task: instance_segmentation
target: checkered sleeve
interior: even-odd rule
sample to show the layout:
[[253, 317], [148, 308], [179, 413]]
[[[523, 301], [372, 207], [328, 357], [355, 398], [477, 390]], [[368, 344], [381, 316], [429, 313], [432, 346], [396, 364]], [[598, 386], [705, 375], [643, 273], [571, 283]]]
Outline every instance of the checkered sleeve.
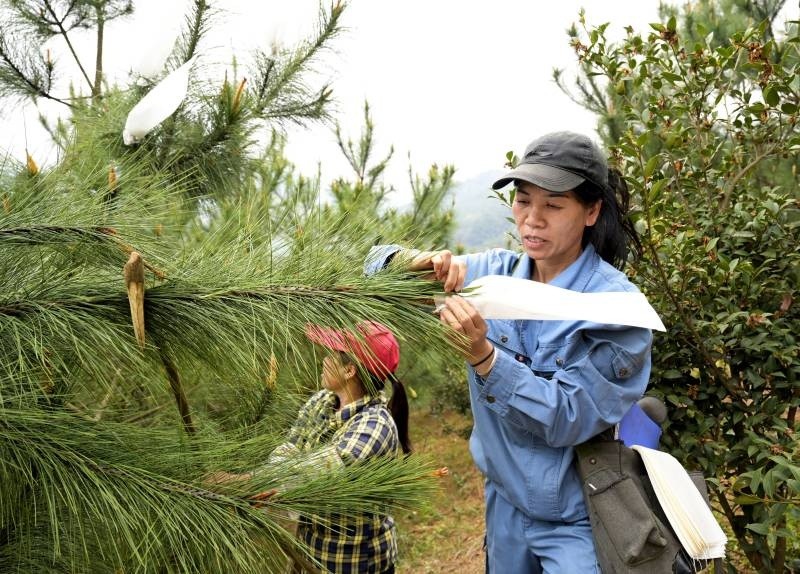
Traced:
[[[355, 516], [309, 516], [300, 518], [298, 534], [310, 549], [313, 555], [323, 566], [323, 571], [341, 573], [384, 572], [394, 564], [397, 558], [397, 545], [394, 521], [389, 515], [366, 513]], [[373, 403], [365, 405], [366, 399], [345, 414], [343, 425], [327, 446], [312, 453], [309, 460], [314, 459], [317, 468], [343, 466], [376, 456], [396, 454], [399, 449], [395, 424], [384, 404]]]
[[317, 422], [323, 409], [326, 395], [325, 391], [319, 391], [311, 397], [308, 400], [301, 408], [295, 421], [287, 434], [286, 442], [299, 448], [302, 443], [308, 440], [318, 432]]
[[365, 409], [356, 415], [347, 429], [342, 435], [336, 447], [338, 454], [346, 464], [376, 456], [394, 454], [398, 449], [397, 434], [393, 420], [385, 408]]
[[365, 460], [371, 457], [395, 453], [398, 448], [397, 435], [393, 421], [385, 409], [366, 409], [354, 416], [336, 444], [329, 445], [309, 453], [303, 458], [298, 460], [298, 467], [305, 469], [326, 469], [330, 470], [360, 460]]

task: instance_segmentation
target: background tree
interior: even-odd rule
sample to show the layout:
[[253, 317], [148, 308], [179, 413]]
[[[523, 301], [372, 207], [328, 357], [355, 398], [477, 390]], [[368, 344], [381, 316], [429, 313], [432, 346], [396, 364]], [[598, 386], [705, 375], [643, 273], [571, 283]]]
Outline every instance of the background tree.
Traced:
[[[194, 79], [181, 108], [134, 146], [124, 145], [121, 134], [128, 112], [152, 84], [121, 87], [104, 83], [99, 48], [95, 74], [67, 95], [52, 93], [53, 60], [40, 54], [38, 42], [55, 32], [68, 40], [75, 26], [95, 26], [101, 48], [103, 23], [130, 12], [131, 2], [33, 0], [5, 3], [7, 21], [0, 27], [0, 84], [6, 96], [61, 101], [72, 116], [50, 130], [61, 151], [54, 165], [5, 161], [0, 172], [0, 284], [0, 571], [71, 572], [279, 572], [289, 556], [306, 563], [305, 551], [281, 525], [282, 511], [349, 513], [417, 503], [433, 488], [427, 464], [414, 457], [307, 475], [293, 463], [262, 466], [317, 375], [317, 356], [303, 334], [307, 322], [347, 329], [367, 317], [384, 322], [397, 332], [406, 353], [443, 349], [448, 343], [437, 320], [425, 310], [437, 286], [392, 272], [364, 278], [357, 250], [339, 251], [342, 228], [320, 225], [319, 210], [309, 210], [319, 183], [296, 175], [282, 155], [282, 137], [271, 129], [283, 123], [326, 119], [331, 88], [310, 89], [304, 84], [315, 57], [337, 35], [343, 4], [322, 11], [318, 32], [295, 49], [256, 54], [245, 78]], [[212, 22], [208, 3], [196, 1], [167, 67], [173, 69], [202, 54], [203, 33]], [[202, 480], [210, 471], [263, 467], [254, 483], [210, 489]], [[278, 484], [284, 487], [264, 508], [255, 508], [248, 497]], [[363, 219], [375, 213], [352, 214], [352, 229], [364, 229]]]
[[[629, 30], [626, 39], [613, 45], [605, 40], [605, 25], [589, 28], [581, 16], [582, 32], [573, 31], [573, 42], [582, 70], [579, 92], [587, 106], [600, 115], [600, 130], [637, 199], [636, 224], [643, 235], [646, 257], [629, 270], [667, 324], [668, 333], [656, 337], [653, 352], [652, 392], [664, 398], [670, 411], [663, 444], [681, 461], [706, 473], [717, 510], [752, 568], [760, 572], [783, 572], [800, 554], [797, 535], [800, 516], [800, 445], [797, 434], [797, 411], [800, 404], [797, 289], [800, 282], [800, 255], [797, 250], [800, 207], [796, 183], [800, 100], [796, 25], [780, 36], [772, 30], [772, 21], [782, 2], [732, 2], [741, 9], [723, 24], [745, 26], [714, 32], [714, 18], [722, 3], [699, 3], [673, 17], [644, 36]], [[753, 23], [750, 16], [771, 18]]]
[[[353, 181], [341, 177], [332, 183], [331, 190], [334, 201], [325, 211], [327, 215], [326, 227], [339, 230], [336, 242], [339, 249], [350, 249], [359, 255], [373, 245], [387, 243], [411, 245], [421, 249], [443, 249], [451, 243], [455, 225], [452, 192], [455, 169], [448, 165], [441, 167], [433, 164], [424, 177], [408, 171], [412, 195], [411, 205], [403, 208], [391, 207], [387, 200], [394, 189], [383, 184], [383, 174], [393, 154], [392, 148], [383, 159], [370, 163], [374, 153], [374, 127], [367, 102], [364, 111], [364, 126], [357, 144], [345, 139], [338, 124], [336, 133], [339, 146], [353, 169]], [[462, 361], [450, 353], [432, 353], [426, 349], [422, 349], [409, 360], [406, 376], [410, 382], [422, 381], [419, 386], [433, 399], [431, 404], [442, 403], [461, 406], [468, 403], [468, 394], [463, 392], [466, 384]], [[413, 399], [417, 397], [416, 389], [409, 384], [409, 392]]]
[[[340, 257], [349, 257], [357, 266], [373, 245], [387, 242], [418, 246], [423, 249], [442, 248], [450, 243], [454, 225], [451, 192], [455, 170], [452, 166], [432, 166], [424, 177], [408, 171], [412, 192], [411, 204], [401, 207], [391, 205], [390, 199], [395, 190], [383, 180], [394, 149], [375, 161], [374, 125], [368, 103], [364, 104], [364, 125], [357, 143], [344, 136], [338, 123], [335, 132], [340, 148], [352, 169], [351, 177], [340, 177], [331, 183], [330, 194], [321, 191], [319, 177], [309, 178], [295, 172], [294, 167], [282, 158], [283, 139], [275, 135], [263, 153], [265, 159], [244, 185], [214, 204], [214, 215], [206, 224], [198, 218], [197, 225], [188, 235], [202, 242], [208, 241], [207, 229], [211, 226], [218, 241], [224, 242], [244, 234], [252, 244], [267, 239], [260, 229], [267, 227], [275, 231], [270, 241], [284, 244], [284, 233], [292, 234], [291, 248], [297, 255], [308, 246], [314, 254], [319, 251], [318, 243], [323, 242]], [[457, 405], [462, 412], [468, 408], [468, 397], [456, 391], [464, 382], [462, 364], [455, 355], [434, 353], [425, 348], [404, 348], [404, 377], [412, 398], [416, 398], [415, 381], [424, 381], [422, 388], [438, 402]]]

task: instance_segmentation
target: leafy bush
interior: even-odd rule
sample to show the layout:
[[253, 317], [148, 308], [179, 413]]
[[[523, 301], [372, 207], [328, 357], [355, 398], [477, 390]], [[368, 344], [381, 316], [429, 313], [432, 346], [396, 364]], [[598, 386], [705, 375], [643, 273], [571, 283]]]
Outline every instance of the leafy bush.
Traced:
[[432, 412], [440, 413], [446, 410], [451, 409], [463, 415], [471, 412], [470, 400], [465, 371], [463, 365], [449, 366], [444, 370], [444, 374], [433, 388], [432, 393], [431, 408]]
[[781, 572], [797, 553], [795, 540], [800, 498], [800, 444], [796, 430], [800, 375], [798, 288], [800, 281], [800, 207], [796, 179], [800, 146], [797, 31], [780, 44], [766, 33], [766, 25], [741, 31], [721, 45], [713, 45], [713, 35], [698, 28], [699, 42], [682, 39], [673, 17], [666, 25], [654, 24], [647, 38], [630, 32], [619, 45], [606, 44], [604, 25], [587, 31], [573, 40], [587, 81], [596, 85], [598, 76], [608, 80], [609, 93], [593, 102], [604, 105], [607, 142], [636, 199], [635, 222], [643, 237], [645, 258], [629, 270], [667, 324], [668, 332], [654, 338], [652, 386], [671, 408], [663, 445], [679, 459], [711, 476], [710, 487], [717, 510], [723, 515], [747, 559], [759, 572]]

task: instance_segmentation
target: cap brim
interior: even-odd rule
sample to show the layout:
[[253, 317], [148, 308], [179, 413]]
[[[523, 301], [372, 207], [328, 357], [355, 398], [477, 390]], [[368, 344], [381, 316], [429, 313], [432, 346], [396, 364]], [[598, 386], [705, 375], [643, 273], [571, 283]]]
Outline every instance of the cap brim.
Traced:
[[537, 163], [535, 164], [521, 164], [493, 183], [491, 188], [497, 190], [516, 180], [527, 182], [549, 191], [558, 192], [565, 192], [574, 189], [583, 182], [585, 178], [565, 170], [545, 164]]
[[383, 365], [366, 344], [356, 338], [356, 334], [346, 331], [342, 331], [313, 324], [307, 324], [305, 331], [307, 337], [310, 341], [330, 350], [348, 353], [353, 355], [368, 372], [383, 378], [394, 370]]
[[343, 333], [334, 329], [321, 327], [317, 325], [307, 324], [305, 331], [307, 338], [312, 342], [332, 350], [349, 352], [352, 351], [352, 344], [348, 344]]

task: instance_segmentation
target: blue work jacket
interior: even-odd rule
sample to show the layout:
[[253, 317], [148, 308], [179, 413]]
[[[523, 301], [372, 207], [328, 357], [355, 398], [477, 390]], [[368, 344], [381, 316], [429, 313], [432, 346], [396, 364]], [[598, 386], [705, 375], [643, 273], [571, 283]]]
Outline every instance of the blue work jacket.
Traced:
[[[485, 379], [468, 366], [468, 378], [474, 424], [470, 440], [470, 450], [476, 465], [504, 498], [530, 517], [540, 520], [568, 522], [586, 518], [587, 512], [574, 460], [574, 446], [613, 426], [643, 394], [650, 376], [652, 333], [644, 328], [575, 321], [488, 320], [488, 338], [498, 350], [496, 363]], [[576, 260], [549, 284], [580, 292], [638, 291], [624, 274], [600, 258], [590, 244]], [[493, 249], [485, 252], [460, 256], [468, 265], [465, 285], [482, 276], [496, 274], [531, 279], [532, 262], [527, 255], [501, 249]], [[374, 247], [365, 266], [366, 273], [373, 273], [384, 266], [389, 257], [401, 248], [397, 246]]]

